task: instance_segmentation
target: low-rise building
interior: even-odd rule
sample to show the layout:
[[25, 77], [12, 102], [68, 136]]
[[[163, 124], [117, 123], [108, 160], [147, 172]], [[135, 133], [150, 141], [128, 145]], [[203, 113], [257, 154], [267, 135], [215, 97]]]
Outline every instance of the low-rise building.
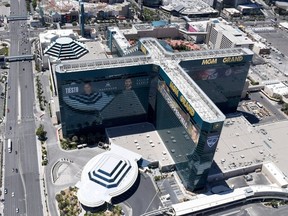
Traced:
[[159, 7], [163, 10], [171, 13], [172, 15], [177, 16], [199, 17], [215, 17], [218, 15], [218, 11], [209, 6], [208, 4], [200, 0], [172, 0], [174, 1], [168, 0], [164, 0], [163, 2], [163, 6]]
[[284, 102], [288, 103], [288, 86], [282, 82], [278, 81], [270, 81], [265, 83], [265, 87], [264, 89], [265, 93], [269, 95], [271, 97], [275, 97], [277, 95], [281, 95]]
[[270, 54], [271, 51], [269, 47], [263, 43], [261, 42], [255, 42], [253, 47], [253, 51], [257, 54], [262, 55]]

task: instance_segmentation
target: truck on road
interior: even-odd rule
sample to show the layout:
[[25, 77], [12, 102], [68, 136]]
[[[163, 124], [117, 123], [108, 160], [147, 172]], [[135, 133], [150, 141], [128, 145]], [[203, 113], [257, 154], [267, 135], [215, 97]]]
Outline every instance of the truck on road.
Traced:
[[8, 146], [8, 152], [11, 153], [12, 151], [12, 143], [11, 139], [8, 139], [8, 143], [7, 148]]

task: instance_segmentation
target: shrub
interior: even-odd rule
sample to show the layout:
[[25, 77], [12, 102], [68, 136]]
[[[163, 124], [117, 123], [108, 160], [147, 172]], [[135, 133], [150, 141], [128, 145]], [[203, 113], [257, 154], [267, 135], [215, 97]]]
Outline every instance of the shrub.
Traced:
[[62, 197], [61, 194], [57, 194], [55, 197], [57, 201], [58, 202], [62, 201]]

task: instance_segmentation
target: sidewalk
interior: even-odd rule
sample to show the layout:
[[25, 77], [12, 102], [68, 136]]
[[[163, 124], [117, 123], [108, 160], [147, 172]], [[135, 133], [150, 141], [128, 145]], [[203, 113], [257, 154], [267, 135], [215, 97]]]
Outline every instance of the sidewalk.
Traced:
[[[4, 165], [5, 167], [4, 162], [5, 160], [3, 152], [5, 151], [5, 142], [4, 138], [1, 133], [0, 136], [0, 158], [1, 158], [0, 162], [1, 172], [2, 170], [1, 180], [2, 184], [0, 188], [1, 192], [0, 200], [4, 199], [4, 171], [5, 173]], [[0, 215], [4, 215], [4, 205], [2, 201], [0, 203]]]
[[[35, 135], [38, 158], [38, 162], [39, 168], [38, 166], [39, 172], [39, 176], [40, 180], [39, 182], [43, 209], [43, 216], [49, 216], [49, 215], [48, 198], [46, 195], [47, 193], [46, 187], [45, 170], [45, 166], [42, 166], [42, 147], [41, 143]], [[46, 112], [41, 110], [39, 106], [39, 103], [36, 91], [34, 90], [37, 89], [35, 78], [36, 80], [37, 73], [41, 76], [38, 72], [34, 70], [35, 66], [35, 62], [33, 60], [32, 63], [33, 74], [34, 94], [34, 111], [35, 123], [36, 131], [38, 127], [42, 120], [42, 116], [46, 114]], [[32, 47], [32, 51], [33, 53], [33, 49]]]

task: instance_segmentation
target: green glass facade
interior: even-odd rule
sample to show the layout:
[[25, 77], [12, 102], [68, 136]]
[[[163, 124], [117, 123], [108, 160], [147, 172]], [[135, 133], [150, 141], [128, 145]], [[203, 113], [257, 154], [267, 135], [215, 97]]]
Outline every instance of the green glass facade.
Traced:
[[152, 65], [144, 65], [146, 66], [127, 67], [112, 69], [99, 70], [65, 74], [56, 72], [62, 126], [63, 136], [68, 137], [76, 135], [80, 135], [85, 138], [97, 133], [104, 136], [104, 129], [108, 127], [148, 121], [149, 98], [152, 99], [151, 92], [152, 82], [156, 79], [156, 75], [153, 71]]
[[222, 128], [224, 122], [214, 122], [212, 123], [203, 121], [195, 111], [193, 117], [182, 104], [169, 85], [171, 81], [165, 74], [165, 72], [160, 69], [157, 95], [156, 110], [155, 127], [169, 152], [174, 160], [177, 174], [179, 175], [185, 187], [191, 191], [202, 188], [205, 186], [208, 173], [212, 163], [214, 155]]
[[250, 59], [243, 60], [242, 62], [234, 63], [223, 63], [222, 58], [215, 64], [201, 65], [202, 61], [183, 61], [179, 64], [204, 92], [215, 104], [224, 114], [235, 112], [240, 101], [242, 92], [249, 69], [250, 63]]

